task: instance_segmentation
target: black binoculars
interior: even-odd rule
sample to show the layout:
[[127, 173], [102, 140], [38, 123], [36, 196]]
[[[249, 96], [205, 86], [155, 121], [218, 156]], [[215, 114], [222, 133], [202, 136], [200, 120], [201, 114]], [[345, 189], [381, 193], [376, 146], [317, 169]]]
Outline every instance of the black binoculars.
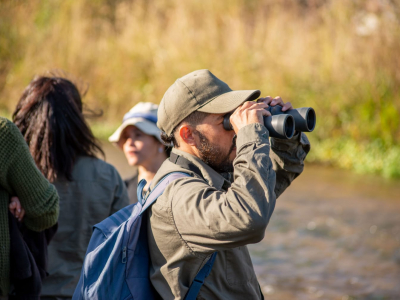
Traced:
[[[316, 123], [316, 115], [314, 109], [310, 107], [305, 107], [291, 110], [283, 112], [281, 106], [277, 105], [266, 108], [272, 115], [267, 117], [264, 116], [264, 126], [268, 129], [270, 137], [278, 138], [283, 139], [289, 139], [293, 137], [295, 131], [306, 132], [311, 132], [314, 130]], [[231, 113], [225, 115], [223, 123], [224, 129], [229, 130], [233, 130], [232, 124], [230, 123], [230, 119]]]

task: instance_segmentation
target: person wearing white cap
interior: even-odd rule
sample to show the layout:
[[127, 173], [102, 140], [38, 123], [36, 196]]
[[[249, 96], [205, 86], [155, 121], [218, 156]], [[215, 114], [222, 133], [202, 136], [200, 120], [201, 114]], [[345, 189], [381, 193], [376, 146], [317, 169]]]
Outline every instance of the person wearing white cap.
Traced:
[[147, 102], [140, 102], [124, 115], [121, 126], [109, 137], [109, 141], [113, 143], [123, 151], [130, 166], [137, 167], [137, 171], [133, 176], [125, 181], [128, 190], [128, 194], [130, 199], [130, 203], [137, 203], [137, 187], [138, 183], [141, 179], [145, 179], [149, 184], [161, 165], [168, 157], [167, 153], [168, 149], [163, 143], [161, 139], [161, 133], [157, 126], [157, 115], [158, 105]]

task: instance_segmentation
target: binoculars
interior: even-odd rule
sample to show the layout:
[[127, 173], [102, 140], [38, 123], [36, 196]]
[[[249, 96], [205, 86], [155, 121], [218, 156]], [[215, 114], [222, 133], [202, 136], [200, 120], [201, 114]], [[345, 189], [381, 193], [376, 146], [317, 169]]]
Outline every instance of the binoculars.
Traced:
[[[306, 132], [311, 132], [314, 130], [316, 123], [316, 115], [314, 109], [310, 107], [305, 107], [291, 110], [283, 112], [281, 106], [277, 105], [266, 108], [272, 115], [267, 117], [264, 116], [264, 126], [268, 129], [270, 137], [278, 138], [283, 139], [289, 139], [293, 137], [295, 131]], [[223, 126], [225, 130], [233, 130], [232, 124], [230, 123], [230, 119], [231, 113], [224, 116]]]

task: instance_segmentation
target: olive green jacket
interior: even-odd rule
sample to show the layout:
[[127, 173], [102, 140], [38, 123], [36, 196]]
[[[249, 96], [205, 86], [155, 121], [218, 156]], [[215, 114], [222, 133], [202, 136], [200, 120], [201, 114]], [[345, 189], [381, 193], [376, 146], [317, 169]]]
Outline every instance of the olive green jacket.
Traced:
[[276, 199], [303, 170], [303, 163], [310, 146], [304, 133], [288, 141], [272, 139], [270, 144], [268, 130], [262, 124], [249, 124], [238, 131], [237, 138], [237, 156], [234, 162], [234, 175], [231, 183], [199, 159], [185, 152], [173, 149], [174, 153], [182, 156], [192, 163], [200, 170], [201, 174], [196, 174], [175, 164], [168, 160], [163, 163], [151, 185], [151, 189], [166, 174], [176, 171], [189, 173], [191, 177], [177, 179], [168, 186], [149, 211], [148, 232], [151, 261], [150, 275], [152, 284], [163, 299], [183, 299], [193, 279], [214, 251], [218, 252], [213, 268], [200, 291], [198, 299], [262, 299], [260, 289], [246, 245], [259, 242], [264, 238], [265, 230], [275, 206]]
[[52, 226], [57, 222], [59, 211], [59, 198], [55, 187], [49, 183], [37, 168], [26, 143], [22, 135], [16, 126], [10, 121], [4, 118], [0, 117], [0, 296], [7, 295], [9, 288], [10, 264], [10, 241], [8, 219], [8, 207], [11, 196], [17, 196], [26, 212], [23, 222], [30, 229], [36, 231], [41, 231]]

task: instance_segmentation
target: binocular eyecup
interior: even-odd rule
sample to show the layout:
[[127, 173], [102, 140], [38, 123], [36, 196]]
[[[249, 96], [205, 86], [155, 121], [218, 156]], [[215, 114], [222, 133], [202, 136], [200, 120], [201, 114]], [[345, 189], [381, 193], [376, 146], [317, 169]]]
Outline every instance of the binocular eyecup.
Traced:
[[[281, 106], [277, 105], [275, 106], [269, 107], [266, 109], [270, 112], [272, 116], [264, 117], [264, 126], [268, 129], [270, 137], [282, 139], [289, 139], [293, 137], [295, 131], [307, 132], [311, 132], [314, 130], [316, 123], [316, 115], [314, 109], [310, 107], [305, 107], [291, 110], [283, 112]], [[227, 114], [224, 118], [223, 125], [225, 130], [233, 130], [232, 126], [229, 119], [231, 114]]]

